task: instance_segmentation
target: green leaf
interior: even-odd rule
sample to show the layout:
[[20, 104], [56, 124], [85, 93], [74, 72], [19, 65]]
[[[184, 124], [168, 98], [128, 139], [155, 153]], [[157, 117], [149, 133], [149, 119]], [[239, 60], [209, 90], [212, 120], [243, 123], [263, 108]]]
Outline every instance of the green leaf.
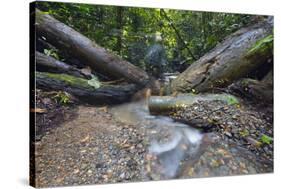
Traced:
[[271, 144], [273, 140], [273, 138], [268, 136], [264, 134], [263, 134], [261, 138], [261, 142], [265, 144]]
[[96, 76], [92, 76], [92, 79], [90, 80], [88, 80], [88, 84], [91, 86], [92, 86], [97, 89], [98, 87], [99, 89], [101, 85], [100, 82]]
[[45, 49], [44, 50], [44, 54], [48, 56], [51, 54], [51, 50]]
[[70, 96], [67, 92], [59, 91], [53, 98], [58, 102], [61, 104], [65, 105], [69, 103], [70, 103]]

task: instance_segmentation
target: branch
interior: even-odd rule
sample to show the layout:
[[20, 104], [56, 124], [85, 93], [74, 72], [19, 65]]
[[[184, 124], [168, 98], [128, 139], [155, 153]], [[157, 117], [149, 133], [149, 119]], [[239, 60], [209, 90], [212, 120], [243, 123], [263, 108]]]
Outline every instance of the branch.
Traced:
[[175, 32], [175, 33], [179, 40], [182, 44], [184, 47], [185, 48], [189, 51], [188, 52], [192, 58], [193, 60], [197, 60], [197, 59], [193, 54], [186, 43], [181, 36], [179, 32], [173, 23], [173, 21], [169, 18], [167, 14], [164, 10], [165, 9], [160, 9], [160, 14], [167, 20], [169, 24], [173, 29]]

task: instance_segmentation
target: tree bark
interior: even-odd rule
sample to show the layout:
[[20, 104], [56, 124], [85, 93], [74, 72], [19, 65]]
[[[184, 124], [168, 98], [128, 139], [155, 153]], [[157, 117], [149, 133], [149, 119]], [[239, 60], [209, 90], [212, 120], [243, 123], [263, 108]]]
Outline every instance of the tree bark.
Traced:
[[36, 67], [37, 71], [45, 71], [55, 73], [64, 73], [78, 77], [85, 78], [85, 79], [89, 79], [92, 77], [89, 75], [87, 75], [83, 73], [78, 69], [65, 63], [55, 59], [55, 58], [46, 55], [37, 51], [36, 52]]
[[225, 87], [234, 81], [246, 76], [254, 70], [258, 68], [273, 56], [273, 38], [272, 34], [273, 24], [271, 19], [261, 22], [246, 28], [243, 28], [232, 34], [208, 53], [195, 62], [182, 73], [170, 84], [173, 91], [187, 92], [194, 90], [201, 92], [210, 90], [216, 87]]
[[40, 38], [37, 38], [36, 41], [36, 51], [43, 52], [44, 52], [44, 48], [45, 49], [56, 51], [57, 49], [52, 45]]
[[248, 78], [242, 79], [234, 83], [229, 86], [230, 91], [237, 95], [242, 96], [240, 97], [245, 98], [248, 100], [252, 102], [254, 102], [258, 105], [264, 105], [268, 106], [273, 104], [273, 85], [271, 81], [270, 76], [266, 76], [269, 77], [265, 80], [260, 81]]
[[42, 72], [35, 72], [36, 82], [36, 88], [39, 88], [47, 90], [62, 90], [69, 93], [73, 95], [83, 102], [100, 105], [101, 104], [116, 104], [125, 102], [129, 101], [131, 97], [137, 89], [135, 85], [133, 84], [119, 86], [107, 85], [101, 86], [100, 88], [96, 88], [88, 84], [88, 81], [84, 79], [75, 77], [69, 75], [63, 74], [57, 74]]
[[140, 86], [144, 86], [150, 82], [150, 79], [146, 72], [130, 63], [121, 59], [120, 57], [111, 53], [105, 49], [97, 45], [97, 44], [78, 32], [59, 21], [54, 18], [53, 17], [38, 10], [36, 10], [36, 30], [37, 34], [45, 37], [47, 41], [55, 46], [59, 49], [65, 51], [69, 52], [73, 56], [82, 60], [90, 66], [94, 70], [103, 74], [109, 75], [115, 78], [124, 78], [128, 81], [136, 84]]

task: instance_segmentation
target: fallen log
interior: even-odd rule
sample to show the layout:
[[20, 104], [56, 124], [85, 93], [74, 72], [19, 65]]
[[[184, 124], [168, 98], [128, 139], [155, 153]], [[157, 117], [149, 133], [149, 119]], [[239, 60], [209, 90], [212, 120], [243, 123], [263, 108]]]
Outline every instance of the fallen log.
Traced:
[[258, 105], [272, 105], [273, 103], [273, 86], [269, 79], [267, 78], [263, 81], [254, 80], [254, 79], [245, 78], [238, 81], [232, 84], [228, 87], [230, 91], [239, 96], [246, 99], [256, 103]]
[[106, 85], [99, 87], [95, 87], [88, 82], [91, 80], [87, 80], [80, 78], [64, 74], [58, 74], [42, 72], [35, 72], [36, 82], [36, 88], [39, 88], [47, 90], [61, 90], [69, 93], [73, 95], [83, 102], [91, 104], [116, 104], [125, 102], [129, 101], [131, 97], [138, 88], [133, 84], [123, 85]]
[[47, 42], [40, 38], [37, 38], [36, 41], [36, 51], [43, 52], [44, 52], [45, 49], [52, 50], [56, 52], [57, 50], [55, 47]]
[[186, 92], [193, 90], [201, 92], [211, 90], [216, 87], [225, 87], [236, 80], [245, 77], [254, 70], [261, 67], [267, 60], [272, 58], [273, 54], [273, 37], [272, 33], [273, 25], [273, 21], [269, 19], [256, 24], [239, 30], [231, 35], [213, 49], [190, 66], [175, 79], [171, 82], [171, 87], [173, 91]]
[[196, 103], [202, 101], [221, 101], [231, 105], [232, 104], [240, 103], [239, 102], [237, 98], [231, 95], [227, 94], [207, 94], [197, 95], [189, 93], [190, 94], [186, 94], [175, 97], [169, 96], [152, 96], [149, 98], [148, 105], [149, 111], [153, 114], [164, 114], [183, 109]]
[[45, 71], [55, 73], [63, 73], [87, 79], [91, 79], [91, 75], [88, 75], [83, 73], [78, 69], [73, 66], [71, 66], [52, 57], [36, 51], [35, 55], [36, 61], [36, 70], [39, 71]]
[[270, 70], [267, 74], [266, 76], [265, 74], [265, 76], [262, 80], [263, 83], [267, 83], [268, 84], [273, 88], [273, 70]]
[[150, 81], [150, 78], [146, 72], [130, 63], [122, 59], [118, 56], [101, 47], [83, 35], [61, 22], [57, 20], [51, 16], [36, 9], [36, 34], [40, 36], [44, 36], [48, 42], [55, 46], [59, 49], [65, 52], [66, 51], [75, 57], [82, 60], [90, 66], [94, 70], [103, 74], [111, 76], [115, 78], [124, 78], [128, 81], [136, 84], [142, 87], [147, 85]]

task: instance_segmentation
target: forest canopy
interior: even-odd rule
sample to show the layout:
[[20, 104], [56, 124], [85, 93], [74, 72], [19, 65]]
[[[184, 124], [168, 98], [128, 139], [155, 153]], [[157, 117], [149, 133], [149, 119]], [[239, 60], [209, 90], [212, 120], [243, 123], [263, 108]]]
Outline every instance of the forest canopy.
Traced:
[[127, 7], [82, 4], [41, 2], [37, 4], [37, 7], [44, 12], [53, 16], [60, 21], [68, 25], [103, 47], [119, 55], [124, 59], [144, 69], [145, 69], [144, 57], [149, 46], [153, 44], [155, 35], [161, 36], [163, 45], [166, 53], [168, 65], [168, 71], [182, 71], [190, 64], [201, 57], [220, 42], [228, 35], [234, 32], [240, 28], [248, 25], [256, 21], [257, 16], [240, 14], [201, 12], [177, 10]]

